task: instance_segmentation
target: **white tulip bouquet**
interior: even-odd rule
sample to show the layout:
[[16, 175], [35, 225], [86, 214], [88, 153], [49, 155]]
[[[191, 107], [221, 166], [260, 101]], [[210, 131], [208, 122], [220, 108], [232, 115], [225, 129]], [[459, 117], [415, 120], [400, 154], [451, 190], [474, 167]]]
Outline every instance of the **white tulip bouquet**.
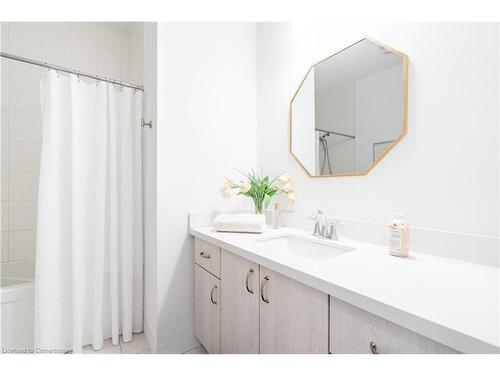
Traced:
[[297, 199], [293, 191], [293, 187], [290, 182], [289, 177], [285, 174], [281, 174], [271, 180], [270, 176], [257, 176], [253, 169], [250, 173], [246, 174], [240, 171], [247, 179], [246, 181], [240, 181], [240, 183], [235, 183], [228, 179], [227, 178], [222, 190], [225, 196], [231, 196], [233, 192], [233, 188], [239, 190], [237, 194], [247, 196], [253, 200], [256, 214], [263, 214], [268, 207], [273, 197], [278, 194], [285, 194], [288, 199], [293, 202]]

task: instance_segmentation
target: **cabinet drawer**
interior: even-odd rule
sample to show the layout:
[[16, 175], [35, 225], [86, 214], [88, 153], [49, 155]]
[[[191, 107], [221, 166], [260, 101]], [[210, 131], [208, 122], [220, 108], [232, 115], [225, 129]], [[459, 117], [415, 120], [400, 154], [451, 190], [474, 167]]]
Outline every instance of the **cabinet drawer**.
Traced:
[[205, 241], [195, 238], [194, 255], [195, 263], [202, 267], [220, 279], [220, 248]]
[[337, 354], [433, 354], [459, 353], [446, 346], [414, 332], [375, 315], [332, 297], [330, 297], [330, 349], [332, 353]]

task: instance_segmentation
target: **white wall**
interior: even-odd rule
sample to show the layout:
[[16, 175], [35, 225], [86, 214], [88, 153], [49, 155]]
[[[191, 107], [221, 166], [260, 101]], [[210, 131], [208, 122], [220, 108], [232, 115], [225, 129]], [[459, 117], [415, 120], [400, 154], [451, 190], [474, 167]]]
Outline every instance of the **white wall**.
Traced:
[[158, 344], [159, 352], [179, 352], [187, 350], [196, 344], [193, 334], [193, 241], [188, 232], [188, 211], [208, 211], [241, 207], [237, 201], [224, 202], [219, 190], [226, 176], [230, 177], [235, 174], [233, 168], [248, 169], [256, 165], [256, 24], [170, 24], [160, 23], [158, 27], [158, 68], [157, 187], [157, 194]]
[[[362, 25], [330, 23], [308, 24], [258, 24], [258, 160], [267, 168], [275, 171], [287, 169], [294, 180], [298, 201], [290, 208], [302, 212], [311, 212], [319, 207], [332, 216], [387, 223], [395, 212], [403, 212], [413, 226], [486, 235], [498, 235], [498, 120], [498, 85], [499, 33], [497, 24], [413, 24]], [[410, 60], [409, 93], [409, 131], [407, 136], [367, 177], [347, 177], [320, 179], [309, 179], [288, 152], [288, 105], [294, 91], [310, 64], [364, 36], [369, 36], [406, 53]]]
[[[355, 82], [356, 138], [356, 172], [364, 172], [373, 164], [373, 147], [374, 143], [394, 140], [401, 135], [403, 129], [402, 118], [402, 110], [403, 106], [402, 89], [403, 65], [398, 65], [362, 78]], [[375, 157], [376, 157], [392, 143], [386, 143], [375, 148]]]
[[300, 87], [293, 100], [293, 104], [291, 110], [291, 117], [301, 126], [297, 126], [292, 129], [292, 150], [295, 156], [300, 160], [303, 165], [310, 173], [314, 175], [316, 171], [316, 163], [317, 157], [316, 152], [315, 111], [315, 78], [314, 69], [312, 69], [305, 78]]

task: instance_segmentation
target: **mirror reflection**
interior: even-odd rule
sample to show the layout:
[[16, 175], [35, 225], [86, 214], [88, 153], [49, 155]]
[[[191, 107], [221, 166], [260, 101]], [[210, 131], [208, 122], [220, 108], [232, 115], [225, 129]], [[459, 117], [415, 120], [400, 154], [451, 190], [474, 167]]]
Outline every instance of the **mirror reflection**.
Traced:
[[291, 102], [291, 152], [309, 175], [314, 176], [366, 174], [406, 132], [406, 85], [407, 56], [370, 40], [364, 39], [311, 67]]

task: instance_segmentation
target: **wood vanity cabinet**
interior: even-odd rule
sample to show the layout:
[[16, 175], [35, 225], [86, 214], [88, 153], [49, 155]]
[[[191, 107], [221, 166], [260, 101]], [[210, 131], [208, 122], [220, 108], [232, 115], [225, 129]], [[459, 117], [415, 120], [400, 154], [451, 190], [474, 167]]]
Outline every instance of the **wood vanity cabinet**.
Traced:
[[273, 353], [284, 353], [315, 354], [319, 353], [328, 354], [328, 295], [318, 291], [292, 279], [261, 266], [260, 271], [261, 286], [260, 295], [260, 353], [268, 354]]
[[259, 354], [259, 265], [222, 249], [221, 252], [221, 299], [223, 302], [221, 306], [221, 353]]
[[458, 352], [446, 346], [391, 322], [330, 296], [330, 346], [332, 354], [452, 354]]
[[455, 350], [382, 318], [326, 294], [281, 274], [201, 240], [195, 240], [195, 335], [209, 353], [286, 353], [309, 354], [324, 353], [342, 354], [457, 353]]
[[195, 263], [195, 291], [194, 296], [195, 318], [194, 325], [195, 335], [208, 353], [216, 354], [220, 353], [220, 317], [221, 309], [220, 288], [221, 290], [220, 280], [212, 274]]

